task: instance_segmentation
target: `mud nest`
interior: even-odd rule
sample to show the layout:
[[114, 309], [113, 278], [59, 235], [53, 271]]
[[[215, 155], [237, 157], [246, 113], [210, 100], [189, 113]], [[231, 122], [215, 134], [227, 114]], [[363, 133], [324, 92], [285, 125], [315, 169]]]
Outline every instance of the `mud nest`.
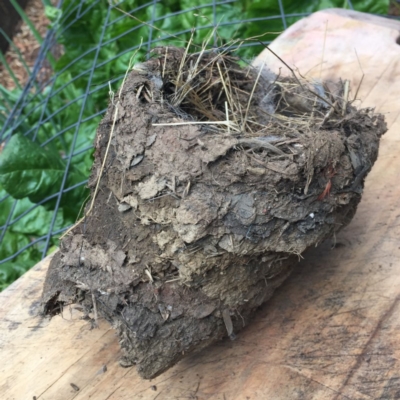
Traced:
[[357, 110], [349, 100], [348, 82], [312, 82], [296, 76], [281, 78], [263, 67], [242, 66], [238, 59], [219, 50], [189, 54], [185, 49], [166, 47], [154, 49], [151, 60], [134, 67], [110, 105], [97, 133], [94, 164], [90, 181], [92, 200], [87, 207], [85, 218], [62, 239], [59, 252], [53, 258], [46, 280], [43, 295], [44, 313], [50, 315], [58, 314], [66, 304], [79, 303], [86, 315], [93, 319], [104, 318], [117, 330], [123, 354], [120, 365], [129, 366], [135, 364], [143, 378], [153, 378], [173, 365], [186, 354], [199, 350], [226, 336], [232, 337], [247, 324], [255, 310], [268, 299], [289, 274], [304, 249], [316, 245], [348, 224], [354, 215], [363, 190], [364, 179], [377, 158], [379, 139], [386, 129], [383, 117], [368, 109]]

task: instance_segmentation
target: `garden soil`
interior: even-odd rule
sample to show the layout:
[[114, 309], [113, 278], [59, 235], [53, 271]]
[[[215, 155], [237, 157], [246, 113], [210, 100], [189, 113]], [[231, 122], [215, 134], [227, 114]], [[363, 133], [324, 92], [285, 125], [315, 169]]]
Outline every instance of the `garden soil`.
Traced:
[[348, 82], [312, 82], [296, 76], [282, 78], [271, 73], [266, 66], [256, 69], [221, 51], [188, 54], [185, 49], [166, 47], [154, 49], [153, 59], [133, 67], [119, 93], [113, 98], [97, 133], [92, 174], [89, 183], [93, 195], [83, 219], [62, 239], [59, 252], [53, 258], [44, 286], [43, 309], [45, 314], [55, 315], [71, 302], [80, 304], [86, 316], [95, 323], [100, 318], [106, 319], [118, 333], [123, 354], [121, 366], [135, 365], [143, 378], [153, 378], [173, 365], [188, 353], [200, 350], [226, 336], [233, 338], [250, 320], [256, 309], [271, 297], [274, 291], [288, 276], [304, 250], [332, 236], [352, 220], [361, 197], [365, 178], [377, 157], [380, 136], [387, 130], [383, 117], [368, 109], [358, 110], [349, 102]]

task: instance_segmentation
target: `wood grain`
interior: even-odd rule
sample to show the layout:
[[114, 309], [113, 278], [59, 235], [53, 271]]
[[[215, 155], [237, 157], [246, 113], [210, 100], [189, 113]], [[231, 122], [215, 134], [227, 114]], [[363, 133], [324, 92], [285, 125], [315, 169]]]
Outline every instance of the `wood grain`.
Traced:
[[[334, 10], [316, 13], [289, 28], [270, 46], [288, 63], [304, 74], [316, 77], [339, 77], [352, 79], [354, 93], [362, 75], [359, 61], [365, 74], [359, 94], [363, 106], [375, 106], [377, 110], [386, 114], [390, 129], [383, 139], [379, 159], [367, 180], [364, 196], [354, 220], [336, 239], [337, 247], [333, 250], [329, 242], [307, 252], [293, 274], [269, 302], [260, 310], [252, 324], [239, 334], [236, 341], [226, 340], [184, 360], [175, 367], [151, 382], [140, 379], [134, 368], [124, 369], [118, 366], [119, 347], [113, 330], [103, 321], [96, 330], [80, 318], [80, 313], [72, 307], [50, 321], [36, 317], [41, 290], [49, 259], [43, 261], [0, 295], [0, 392], [3, 399], [32, 399], [34, 395], [39, 400], [91, 399], [102, 400], [119, 399], [219, 399], [223, 400], [254, 399], [400, 399], [400, 243], [400, 159], [399, 120], [400, 104], [400, 47], [396, 44], [400, 23], [362, 14]], [[282, 73], [289, 73], [268, 51], [259, 57], [274, 69], [281, 68]]]

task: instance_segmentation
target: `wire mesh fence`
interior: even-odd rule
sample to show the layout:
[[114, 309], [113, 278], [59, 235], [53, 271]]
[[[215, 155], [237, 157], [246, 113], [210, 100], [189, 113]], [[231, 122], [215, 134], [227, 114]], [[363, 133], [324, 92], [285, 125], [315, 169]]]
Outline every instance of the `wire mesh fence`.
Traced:
[[[249, 60], [261, 51], [259, 40], [267, 45], [282, 31], [299, 19], [327, 6], [344, 6], [348, 8], [380, 14], [387, 13], [387, 1], [341, 1], [297, 1], [281, 0], [266, 2], [230, 0], [213, 1], [176, 0], [171, 2], [130, 0], [109, 3], [104, 0], [65, 0], [56, 8], [48, 7], [47, 11], [52, 23], [41, 47], [27, 84], [18, 92], [1, 91], [3, 106], [2, 117], [0, 167], [0, 289], [54, 249], [60, 234], [71, 226], [77, 218], [88, 195], [86, 184], [92, 163], [93, 143], [97, 126], [106, 109], [110, 92], [116, 91], [134, 53], [136, 61], [148, 57], [149, 51], [154, 46], [185, 46], [191, 37], [193, 46], [200, 46], [209, 37], [209, 48], [215, 48], [230, 44], [240, 57]], [[249, 39], [245, 42], [231, 41], [239, 38]]]

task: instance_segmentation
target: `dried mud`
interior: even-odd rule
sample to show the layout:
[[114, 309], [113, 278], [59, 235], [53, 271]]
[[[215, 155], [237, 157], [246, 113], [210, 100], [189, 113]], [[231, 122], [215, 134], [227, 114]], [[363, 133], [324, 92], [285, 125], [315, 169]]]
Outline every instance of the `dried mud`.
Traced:
[[[232, 337], [246, 325], [257, 308], [271, 297], [274, 291], [287, 277], [303, 251], [331, 236], [351, 221], [361, 197], [364, 179], [377, 157], [380, 136], [387, 130], [382, 117], [371, 110], [357, 110], [346, 100], [346, 85], [340, 82], [316, 83], [277, 77], [267, 70], [241, 69], [235, 58], [214, 52], [188, 55], [182, 49], [160, 48], [153, 59], [136, 67], [129, 75], [121, 93], [110, 106], [97, 132], [95, 159], [89, 186], [94, 197], [96, 184], [100, 181], [92, 211], [61, 241], [60, 250], [53, 259], [46, 280], [43, 295], [44, 313], [51, 315], [57, 314], [65, 304], [79, 303], [91, 318], [105, 318], [117, 330], [124, 356], [120, 363], [124, 366], [136, 365], [143, 378], [153, 378], [180, 360], [185, 354], [199, 350], [226, 336]], [[103, 174], [101, 170], [117, 107], [117, 115]], [[199, 121], [213, 121], [213, 124], [192, 124]], [[179, 122], [184, 125], [164, 125]]]

